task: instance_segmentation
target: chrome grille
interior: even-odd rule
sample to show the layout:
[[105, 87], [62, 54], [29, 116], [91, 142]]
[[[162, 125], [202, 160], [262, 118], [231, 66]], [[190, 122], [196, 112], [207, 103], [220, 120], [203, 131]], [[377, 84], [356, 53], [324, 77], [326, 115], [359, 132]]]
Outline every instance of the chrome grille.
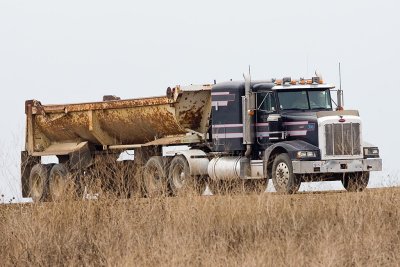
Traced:
[[331, 124], [325, 125], [326, 149], [326, 155], [332, 156], [335, 155], [357, 155], [361, 154], [360, 133], [360, 123], [341, 123], [339, 124]]

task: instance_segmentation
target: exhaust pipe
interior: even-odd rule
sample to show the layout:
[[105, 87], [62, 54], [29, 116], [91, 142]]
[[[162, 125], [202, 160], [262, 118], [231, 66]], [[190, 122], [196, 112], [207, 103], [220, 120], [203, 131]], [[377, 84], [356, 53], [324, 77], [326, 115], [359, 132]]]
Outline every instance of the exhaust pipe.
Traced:
[[253, 96], [251, 90], [251, 79], [250, 74], [243, 74], [243, 75], [245, 82], [245, 95], [242, 99], [242, 106], [243, 128], [243, 142], [246, 146], [245, 156], [250, 158], [252, 151], [252, 145], [254, 142], [254, 133], [252, 129], [252, 116], [248, 113], [254, 110], [253, 104], [254, 106]]
[[340, 88], [337, 92], [337, 110], [344, 110], [343, 96], [343, 92]]
[[342, 85], [341, 72], [341, 64], [339, 61], [339, 76], [340, 86], [338, 91], [337, 92], [337, 111], [344, 110], [343, 95]]

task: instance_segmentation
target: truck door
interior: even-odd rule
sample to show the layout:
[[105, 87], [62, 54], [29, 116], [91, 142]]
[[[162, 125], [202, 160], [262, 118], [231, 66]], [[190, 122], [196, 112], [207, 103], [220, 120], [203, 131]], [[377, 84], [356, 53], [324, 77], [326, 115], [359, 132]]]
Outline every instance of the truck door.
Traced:
[[273, 91], [267, 91], [263, 92], [258, 92], [256, 102], [257, 100], [256, 123], [256, 135], [257, 143], [262, 146], [267, 144], [269, 140], [270, 132], [268, 122], [268, 117], [272, 114], [276, 114], [277, 110], [275, 96]]

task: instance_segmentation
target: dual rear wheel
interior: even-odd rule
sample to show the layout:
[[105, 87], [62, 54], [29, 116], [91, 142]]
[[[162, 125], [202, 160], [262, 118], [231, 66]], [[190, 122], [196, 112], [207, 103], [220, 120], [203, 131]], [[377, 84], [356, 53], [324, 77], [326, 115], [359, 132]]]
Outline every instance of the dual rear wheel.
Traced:
[[144, 194], [148, 197], [156, 197], [173, 195], [178, 196], [197, 195], [203, 193], [206, 187], [206, 180], [201, 177], [194, 176], [190, 174], [190, 169], [189, 164], [184, 156], [179, 155], [174, 157], [171, 161], [160, 156], [154, 156], [150, 158], [144, 166], [143, 177]]
[[70, 174], [66, 165], [62, 164], [36, 164], [31, 170], [29, 180], [29, 186], [30, 190], [29, 194], [33, 201], [37, 202], [49, 200], [55, 201], [63, 199], [67, 196], [67, 192], [69, 193], [73, 187], [73, 182]]

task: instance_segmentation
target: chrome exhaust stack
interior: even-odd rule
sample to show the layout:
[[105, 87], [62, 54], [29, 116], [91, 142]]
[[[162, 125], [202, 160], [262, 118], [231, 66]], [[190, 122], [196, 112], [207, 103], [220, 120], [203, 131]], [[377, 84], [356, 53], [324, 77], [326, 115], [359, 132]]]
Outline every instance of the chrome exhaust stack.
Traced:
[[337, 110], [344, 110], [343, 91], [341, 88], [338, 90], [337, 91]]
[[337, 111], [344, 110], [344, 106], [343, 93], [342, 87], [341, 70], [341, 65], [339, 61], [339, 79], [340, 83], [339, 90], [337, 92]]
[[255, 103], [254, 95], [251, 90], [251, 79], [250, 74], [243, 74], [245, 82], [245, 96], [242, 97], [242, 107], [243, 129], [243, 142], [246, 146], [245, 157], [250, 157], [252, 152], [252, 146], [254, 143], [253, 117], [255, 109], [254, 105]]

